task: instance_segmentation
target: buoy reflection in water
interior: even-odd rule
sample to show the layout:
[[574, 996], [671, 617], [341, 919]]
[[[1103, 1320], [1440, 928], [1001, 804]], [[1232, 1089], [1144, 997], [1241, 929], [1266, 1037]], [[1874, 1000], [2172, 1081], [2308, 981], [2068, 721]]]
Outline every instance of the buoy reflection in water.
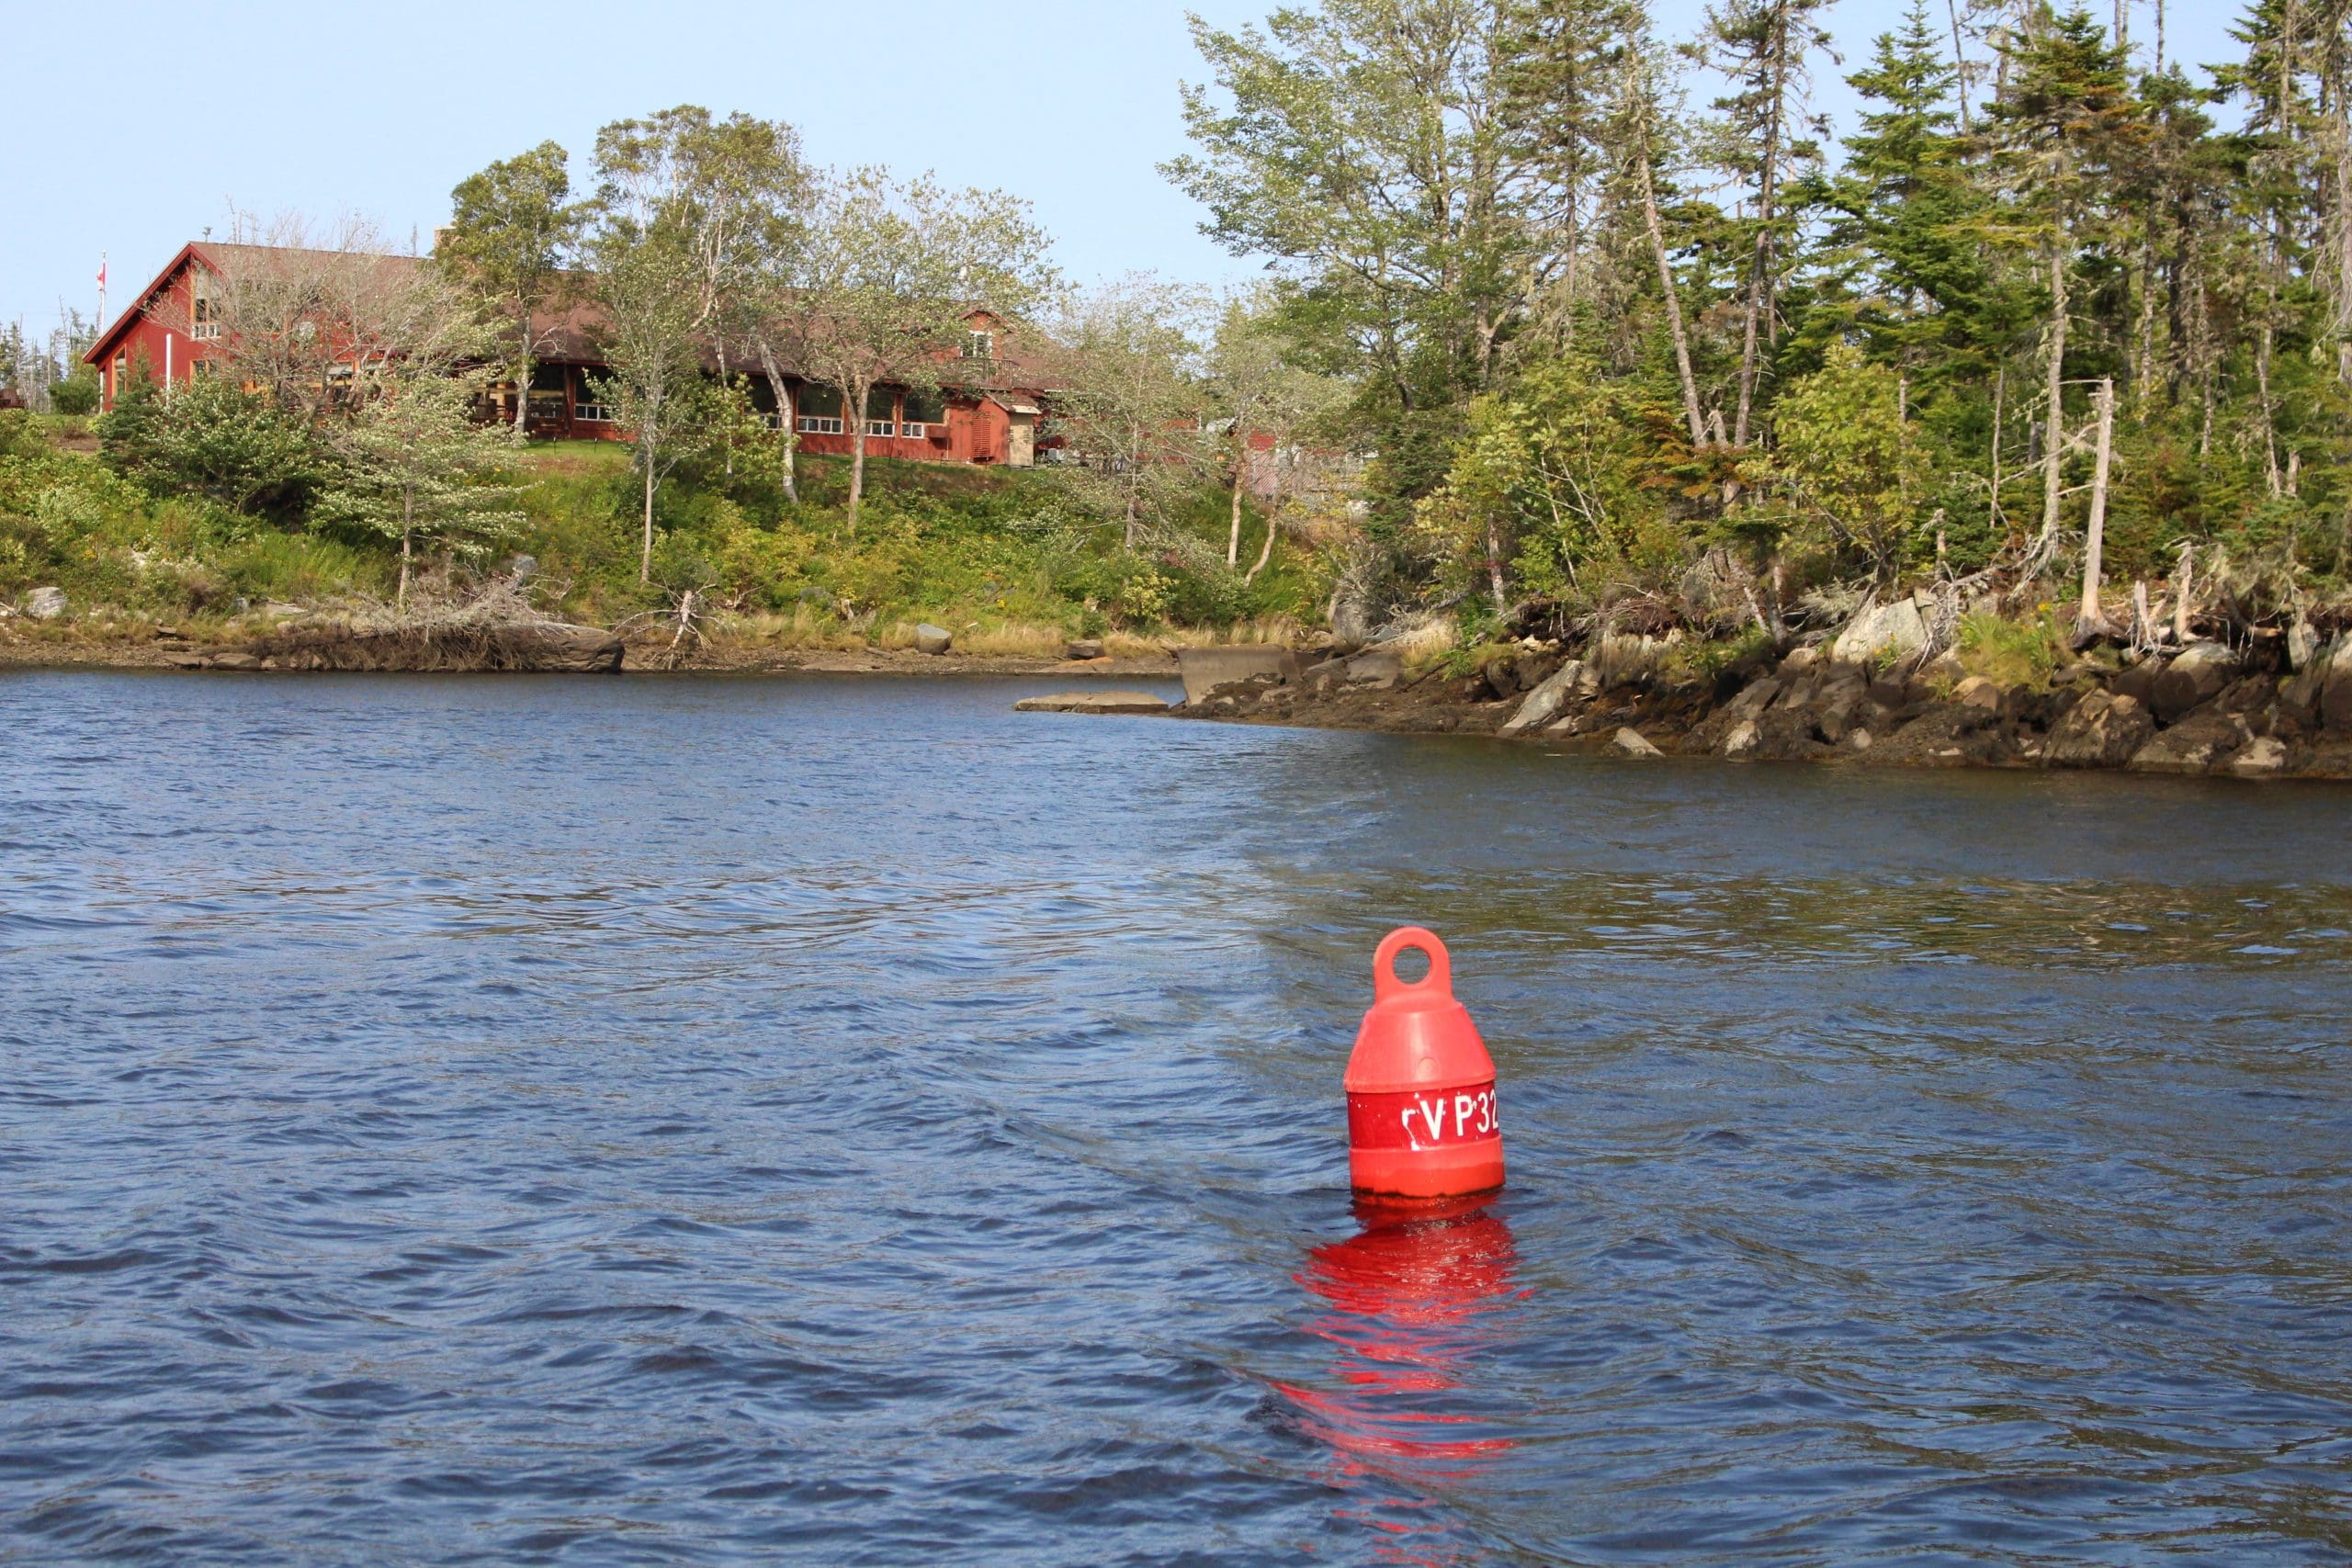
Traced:
[[[1367, 1473], [1387, 1476], [1414, 1488], [1453, 1485], [1471, 1479], [1515, 1444], [1477, 1385], [1482, 1351], [1496, 1343], [1502, 1326], [1496, 1314], [1525, 1294], [1516, 1282], [1517, 1252], [1510, 1229], [1502, 1217], [1471, 1201], [1446, 1211], [1398, 1211], [1359, 1201], [1359, 1234], [1312, 1250], [1295, 1280], [1328, 1305], [1305, 1325], [1338, 1348], [1329, 1388], [1281, 1385], [1299, 1412], [1301, 1427], [1334, 1450], [1339, 1483], [1348, 1486]], [[1366, 1521], [1393, 1535], [1419, 1533], [1384, 1509], [1385, 1517]], [[1451, 1556], [1424, 1557], [1400, 1540], [1393, 1552], [1407, 1561], [1446, 1562]]]

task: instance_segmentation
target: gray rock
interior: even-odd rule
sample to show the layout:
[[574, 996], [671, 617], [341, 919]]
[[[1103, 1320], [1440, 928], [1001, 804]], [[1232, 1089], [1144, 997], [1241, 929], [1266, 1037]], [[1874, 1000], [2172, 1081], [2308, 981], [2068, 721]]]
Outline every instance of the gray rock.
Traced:
[[514, 668], [537, 671], [561, 672], [617, 672], [622, 667], [626, 645], [620, 637], [602, 628], [548, 621], [516, 632], [514, 638]]
[[211, 667], [211, 660], [204, 655], [194, 653], [173, 653], [165, 655], [165, 663], [175, 668], [185, 669], [203, 669]]
[[2311, 668], [2322, 671], [2322, 685], [2312, 708], [2317, 721], [2329, 730], [2352, 730], [2352, 635], [2339, 635], [2324, 660], [2315, 658]]
[[221, 670], [237, 671], [257, 671], [262, 665], [262, 660], [253, 654], [238, 651], [231, 651], [215, 655], [211, 661], [211, 667]]
[[1022, 699], [1014, 704], [1015, 711], [1035, 711], [1107, 714], [1154, 714], [1169, 712], [1169, 703], [1156, 696], [1136, 691], [1107, 691], [1057, 694]]
[[507, 570], [510, 580], [519, 585], [537, 574], [538, 564], [535, 557], [528, 554], [518, 553], [508, 560]]
[[2245, 745], [2252, 738], [2245, 721], [2234, 715], [2209, 709], [2192, 715], [2159, 733], [2133, 753], [2127, 765], [2134, 771], [2195, 773], [2208, 772], [2216, 760]]
[[943, 655], [952, 648], [953, 637], [949, 631], [930, 623], [920, 623], [915, 629], [915, 646], [918, 651], [927, 655]]
[[1403, 672], [1403, 656], [1394, 649], [1374, 648], [1351, 656], [1344, 662], [1345, 679], [1348, 684], [1370, 686], [1378, 689], [1390, 689], [1401, 681]]
[[1720, 754], [1727, 759], [1741, 759], [1753, 755], [1759, 742], [1759, 734], [1756, 722], [1744, 718], [1733, 726], [1724, 738], [1720, 747]]
[[274, 623], [280, 623], [301, 618], [311, 613], [302, 606], [282, 602], [269, 602], [264, 605], [264, 614]]
[[25, 614], [36, 620], [46, 621], [56, 620], [66, 615], [70, 603], [62, 591], [53, 586], [41, 586], [32, 590], [24, 599]]
[[2226, 763], [2223, 771], [2233, 776], [2253, 778], [2276, 776], [2285, 770], [2288, 759], [2285, 746], [2276, 738], [2264, 736], [2256, 738], [2240, 753]]
[[2237, 658], [2226, 646], [2210, 641], [2189, 644], [2153, 678], [2147, 705], [2160, 720], [2170, 723], [2215, 697], [2237, 676]]
[[1856, 751], [1865, 751], [1871, 749], [1875, 742], [1872, 734], [1868, 728], [1859, 728], [1850, 732], [1847, 738], [1847, 744]]
[[1094, 639], [1078, 639], [1068, 643], [1064, 656], [1070, 660], [1090, 660], [1106, 657], [1107, 650], [1103, 642]]
[[1589, 681], [1588, 667], [1580, 660], [1569, 660], [1529, 693], [1501, 728], [1501, 734], [1515, 734], [1552, 720], [1582, 683]]
[[2058, 721], [2043, 750], [2043, 761], [2053, 767], [2120, 767], [2147, 744], [2154, 730], [2154, 719], [2145, 707], [2132, 698], [2099, 689], [2088, 693]]
[[1611, 742], [1612, 748], [1621, 755], [1630, 758], [1658, 758], [1663, 753], [1636, 730], [1628, 726], [1618, 729]]
[[1725, 712], [1745, 716], [1751, 716], [1765, 710], [1782, 689], [1782, 682], [1774, 677], [1765, 677], [1750, 683], [1736, 694], [1725, 706]]
[[1862, 663], [1883, 652], [1910, 653], [1925, 649], [1928, 640], [1926, 624], [1915, 601], [1905, 598], [1884, 605], [1866, 605], [1838, 637], [1832, 647], [1833, 657], [1848, 662]]
[[1201, 703], [1220, 686], [1267, 677], [1283, 683], [1296, 678], [1299, 664], [1295, 652], [1287, 648], [1264, 643], [1179, 649], [1178, 660], [1188, 704]]

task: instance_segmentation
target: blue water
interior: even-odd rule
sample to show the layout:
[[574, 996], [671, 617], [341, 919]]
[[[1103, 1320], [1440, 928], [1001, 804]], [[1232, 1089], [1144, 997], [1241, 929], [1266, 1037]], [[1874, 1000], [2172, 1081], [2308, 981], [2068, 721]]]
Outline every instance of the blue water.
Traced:
[[[1033, 682], [201, 677], [0, 673], [0, 1559], [172, 1562], [2315, 1563], [2352, 1560], [2352, 798], [2335, 787], [1606, 761], [1492, 743], [1008, 712]], [[1501, 1068], [1510, 1188], [1488, 1213], [1406, 1231], [1359, 1223], [1346, 1197], [1340, 1077], [1379, 935], [1406, 919], [1437, 928]]]

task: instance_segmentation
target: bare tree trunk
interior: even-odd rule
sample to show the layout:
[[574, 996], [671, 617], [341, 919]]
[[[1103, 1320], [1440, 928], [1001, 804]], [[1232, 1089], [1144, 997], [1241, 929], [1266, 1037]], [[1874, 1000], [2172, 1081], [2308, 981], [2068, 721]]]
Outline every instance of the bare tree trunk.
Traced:
[[2082, 586], [2077, 618], [2078, 634], [2104, 629], [2105, 622], [2099, 594], [2103, 558], [2103, 537], [2110, 465], [2114, 400], [2112, 378], [2102, 378], [2098, 390], [2098, 420], [2094, 475], [2086, 532]]
[[653, 506], [655, 485], [653, 462], [654, 448], [646, 444], [642, 448], [643, 485], [642, 490], [643, 502], [640, 582], [650, 582], [650, 555], [653, 540]]
[[2256, 367], [2266, 467], [2266, 479], [2269, 495], [2275, 499], [2284, 493], [2278, 456], [2270, 373], [2275, 342], [2275, 328], [2267, 312], [2257, 338]]
[[534, 338], [532, 328], [532, 312], [526, 305], [520, 313], [521, 342], [518, 361], [516, 394], [513, 428], [517, 437], [526, 434], [526, 417], [529, 389], [533, 368], [531, 353]]
[[1487, 563], [1489, 575], [1491, 593], [1495, 609], [1499, 615], [1506, 611], [1506, 587], [1500, 558], [1498, 536], [1494, 524], [1489, 520], [1486, 527]]
[[1266, 535], [1256, 561], [1245, 576], [1245, 585], [1251, 582], [1268, 565], [1272, 558], [1278, 525], [1282, 494], [1281, 473], [1281, 446], [1278, 440], [1273, 451], [1272, 474], [1266, 513]]
[[1781, 140], [1791, 48], [1785, 6], [1775, 7], [1771, 102], [1758, 167], [1758, 233], [1753, 257], [1743, 329], [1743, 343], [1733, 444], [1743, 448], [1747, 445], [1758, 371], [1760, 327], [1772, 304], [1770, 298]]
[[1237, 452], [1231, 488], [1230, 520], [1227, 562], [1228, 570], [1237, 570], [1241, 528], [1246, 472], [1247, 448], [1240, 444], [1237, 431]]
[[2050, 262], [2050, 285], [2052, 295], [2052, 313], [2047, 331], [2045, 393], [2047, 403], [2042, 516], [2040, 530], [2030, 556], [2037, 575], [2054, 549], [2060, 507], [2064, 447], [2063, 364], [2068, 327], [2068, 313], [2064, 246], [2060, 244], [2052, 247]]
[[2135, 422], [2144, 424], [2148, 417], [2150, 387], [2154, 378], [2154, 284], [2155, 273], [2153, 245], [2143, 240], [2139, 267], [2141, 296], [2136, 331], [2135, 363], [2132, 373]]
[[1955, 82], [1960, 126], [1963, 136], [1973, 135], [1968, 99], [1969, 64], [1964, 50], [1962, 27], [1960, 13], [1960, 0], [1947, 0], [1954, 49]]
[[854, 537], [862, 498], [866, 449], [866, 403], [871, 389], [869, 385], [856, 388], [854, 400], [850, 400], [850, 389], [843, 388], [845, 399], [854, 402], [844, 412], [850, 415], [853, 433], [853, 461], [846, 513], [847, 523], [851, 535]]
[[1996, 367], [1991, 451], [1990, 483], [1990, 497], [1988, 504], [1988, 532], [1997, 539], [2006, 531], [2001, 505], [2001, 470], [2003, 423], [2005, 412], [2006, 363]]
[[2175, 643], [2185, 646], [2189, 639], [2191, 593], [2193, 589], [2193, 544], [2185, 539], [2179, 542], [2180, 554], [2173, 607], [2173, 631]]
[[413, 528], [404, 528], [401, 543], [400, 572], [396, 598], [396, 605], [404, 609], [406, 594], [410, 584], [413, 553]]
[[773, 348], [763, 333], [755, 338], [755, 347], [778, 407], [779, 434], [783, 446], [782, 483], [786, 499], [797, 505], [799, 501], [797, 486], [797, 427], [790, 395], [776, 363]]
[[1648, 150], [1645, 146], [1639, 155], [1641, 181], [1646, 228], [1660, 283], [1692, 447], [1706, 446], [1706, 434], [1678, 289], [1663, 238]]

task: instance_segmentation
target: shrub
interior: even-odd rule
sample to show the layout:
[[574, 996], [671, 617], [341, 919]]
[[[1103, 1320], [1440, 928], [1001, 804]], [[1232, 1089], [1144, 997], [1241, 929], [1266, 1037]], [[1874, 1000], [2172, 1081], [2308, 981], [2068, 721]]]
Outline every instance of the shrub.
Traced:
[[52, 384], [50, 389], [51, 408], [52, 412], [62, 415], [85, 416], [96, 412], [100, 400], [101, 389], [97, 374], [93, 367], [80, 366], [64, 379]]

